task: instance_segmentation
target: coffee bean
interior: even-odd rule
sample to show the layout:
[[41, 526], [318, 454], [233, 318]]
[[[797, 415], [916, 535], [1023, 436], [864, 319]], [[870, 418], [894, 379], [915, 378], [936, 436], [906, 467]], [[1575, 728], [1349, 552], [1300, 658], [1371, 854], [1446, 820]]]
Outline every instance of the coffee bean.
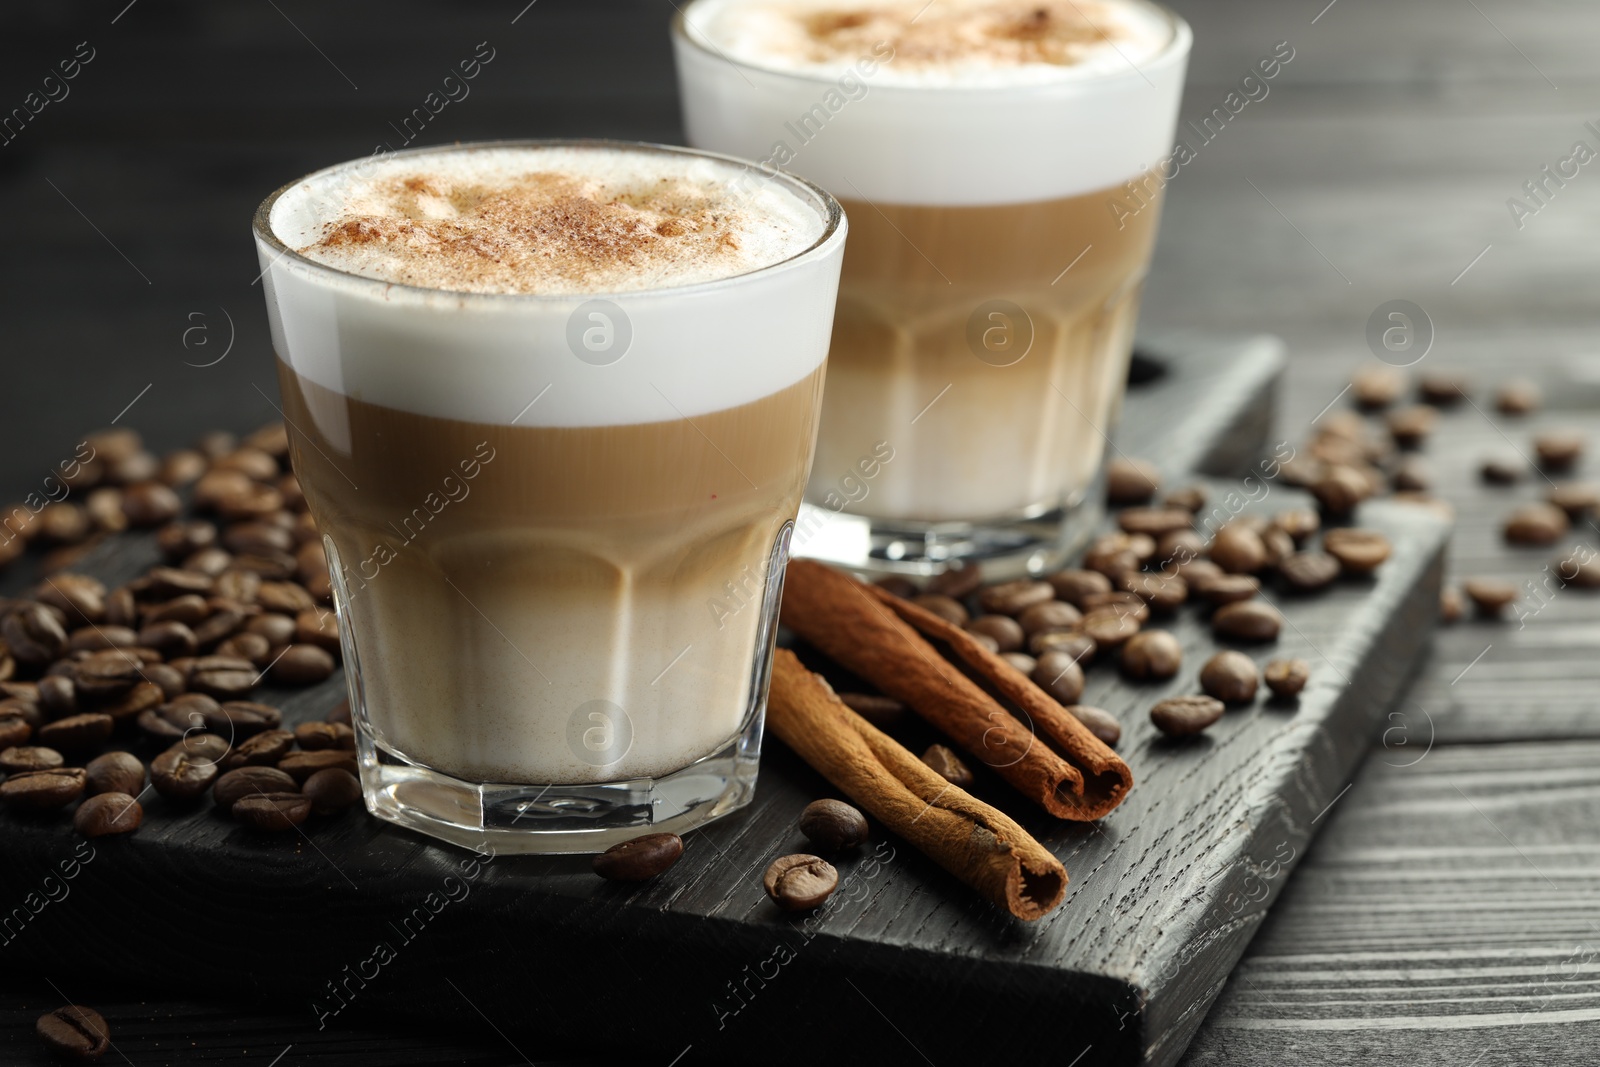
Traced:
[[1141, 565], [1140, 557], [1130, 546], [1130, 535], [1118, 533], [1100, 537], [1086, 549], [1082, 560], [1083, 566], [1090, 571], [1097, 572], [1111, 579], [1115, 579], [1126, 573], [1138, 570]]
[[169, 453], [163, 457], [158, 475], [159, 480], [168, 485], [176, 488], [186, 486], [194, 482], [205, 473], [209, 465], [206, 457], [198, 451], [187, 449], [180, 449]]
[[237, 554], [288, 552], [295, 548], [294, 537], [289, 530], [269, 522], [254, 521], [235, 524], [229, 527], [222, 538], [223, 546]]
[[342, 652], [336, 614], [319, 607], [301, 611], [296, 617], [296, 630], [295, 639], [299, 642], [316, 645], [325, 649], [336, 657]]
[[32, 738], [33, 727], [19, 717], [0, 717], [0, 745], [4, 745], [8, 748], [19, 746]]
[[1545, 495], [1546, 502], [1563, 510], [1572, 521], [1581, 523], [1588, 514], [1600, 507], [1600, 487], [1592, 483], [1576, 483], [1568, 482], [1551, 488]]
[[1256, 596], [1260, 587], [1259, 579], [1249, 575], [1225, 575], [1220, 578], [1206, 583], [1199, 590], [1201, 596], [1210, 603], [1216, 605], [1227, 605], [1247, 601]]
[[1546, 503], [1531, 503], [1516, 509], [1506, 520], [1503, 527], [1503, 537], [1510, 544], [1530, 546], [1546, 546], [1558, 541], [1570, 530], [1570, 521], [1565, 511], [1555, 505]]
[[1204, 556], [1208, 549], [1208, 541], [1199, 533], [1191, 529], [1176, 531], [1162, 536], [1158, 541], [1155, 556], [1158, 561], [1158, 569], [1164, 574], [1175, 574], [1174, 567], [1179, 568]]
[[1244, 642], [1267, 642], [1277, 639], [1283, 620], [1280, 613], [1270, 605], [1257, 601], [1244, 601], [1225, 605], [1217, 610], [1212, 619], [1212, 628], [1214, 635], [1220, 638]]
[[26, 603], [6, 614], [0, 625], [0, 634], [17, 664], [30, 669], [41, 669], [60, 656], [66, 646], [67, 634], [58, 616], [45, 605], [36, 602]]
[[1023, 647], [1025, 640], [1023, 628], [1015, 619], [1005, 615], [990, 614], [981, 616], [968, 622], [964, 627], [968, 632], [979, 635], [987, 635], [995, 642], [997, 651], [1004, 652], [1015, 651]]
[[1030, 676], [1033, 682], [1061, 704], [1066, 705], [1076, 703], [1081, 696], [1085, 686], [1085, 677], [1080, 664], [1066, 652], [1051, 650], [1040, 655]]
[[76, 713], [78, 706], [75, 682], [70, 676], [59, 675], [42, 678], [38, 684], [38, 701], [41, 712], [48, 718], [60, 718]]
[[[920, 591], [916, 583], [909, 578], [902, 575], [887, 575], [874, 580], [873, 584], [882, 589], [901, 599], [909, 599], [917, 595]], [[306, 569], [299, 553], [296, 553], [297, 573], [304, 577]], [[305, 546], [309, 548], [321, 546]]]
[[1120, 740], [1122, 731], [1119, 721], [1110, 713], [1098, 707], [1074, 704], [1066, 707], [1067, 711], [1074, 715], [1100, 741], [1110, 747], [1115, 747]]
[[923, 594], [912, 598], [911, 602], [953, 625], [963, 626], [971, 616], [961, 602], [953, 598], [939, 594]]
[[110, 1048], [109, 1027], [99, 1013], [90, 1008], [77, 1005], [69, 1005], [54, 1010], [40, 1017], [36, 1023], [36, 1035], [49, 1052], [84, 1062], [99, 1059]]
[[1247, 527], [1234, 523], [1229, 523], [1221, 528], [1214, 537], [1210, 550], [1210, 559], [1226, 572], [1233, 574], [1252, 574], [1264, 567], [1267, 560], [1267, 550], [1259, 534]]
[[1271, 521], [1273, 526], [1284, 531], [1297, 545], [1301, 545], [1320, 530], [1320, 517], [1315, 510], [1308, 508], [1290, 508], [1276, 514]]
[[214, 545], [218, 542], [218, 531], [216, 525], [204, 520], [178, 520], [161, 527], [156, 534], [157, 547], [168, 560], [174, 562], [180, 561], [195, 552]]
[[309, 751], [331, 749], [355, 751], [355, 737], [351, 726], [322, 722], [309, 722], [297, 725], [294, 729], [294, 737], [302, 749]]
[[1206, 490], [1201, 485], [1191, 485], [1169, 492], [1163, 499], [1164, 506], [1171, 508], [1178, 508], [1189, 512], [1193, 515], [1203, 509], [1207, 500]]
[[1480, 615], [1488, 617], [1498, 616], [1508, 606], [1519, 598], [1519, 589], [1515, 584], [1502, 580], [1483, 578], [1470, 578], [1463, 583], [1463, 588], [1467, 595], [1473, 602]]
[[76, 831], [86, 837], [90, 838], [129, 833], [137, 829], [142, 822], [143, 809], [134, 796], [123, 792], [113, 791], [98, 793], [87, 798], [74, 812], [73, 825]]
[[259, 766], [244, 766], [226, 772], [217, 777], [212, 788], [213, 802], [225, 812], [230, 812], [238, 801], [247, 796], [277, 793], [294, 793], [302, 791], [293, 778], [275, 767]]
[[1311, 669], [1309, 663], [1301, 659], [1276, 659], [1268, 663], [1264, 671], [1264, 677], [1267, 685], [1275, 695], [1281, 698], [1288, 698], [1298, 695], [1308, 682]]
[[1108, 462], [1106, 468], [1107, 493], [1109, 502], [1112, 506], [1124, 506], [1144, 503], [1150, 500], [1159, 489], [1161, 482], [1160, 474], [1153, 464], [1143, 460], [1116, 456]]
[[86, 785], [85, 772], [82, 768], [55, 768], [53, 769], [21, 772], [10, 776], [0, 784], [0, 803], [19, 810], [45, 811], [63, 807], [78, 799], [83, 793]]
[[53, 748], [38, 746], [16, 746], [0, 750], [0, 773], [12, 774], [30, 771], [54, 769], [63, 766], [65, 761], [62, 755]]
[[1510, 485], [1520, 480], [1527, 471], [1527, 466], [1523, 460], [1514, 456], [1492, 456], [1483, 460], [1479, 467], [1479, 476], [1484, 483], [1494, 485]]
[[291, 752], [278, 762], [278, 769], [283, 770], [298, 782], [303, 782], [316, 772], [330, 767], [344, 770], [352, 774], [357, 774], [356, 754], [343, 750], [329, 749], [312, 752]]
[[1228, 703], [1241, 703], [1253, 700], [1258, 689], [1259, 673], [1255, 663], [1247, 656], [1237, 651], [1223, 651], [1214, 655], [1203, 665], [1199, 677], [1200, 686], [1207, 695]]
[[1579, 589], [1586, 590], [1600, 589], [1600, 558], [1591, 554], [1582, 559], [1578, 559], [1578, 551], [1575, 547], [1572, 554], [1551, 564], [1551, 569], [1566, 583]]
[[295, 640], [298, 627], [297, 620], [284, 615], [272, 613], [264, 613], [248, 619], [244, 627], [246, 633], [262, 636], [273, 647], [283, 646]]
[[979, 568], [975, 565], [954, 566], [932, 577], [928, 582], [925, 589], [926, 593], [946, 596], [959, 600], [976, 591], [982, 583], [982, 578]]
[[81, 702], [109, 701], [124, 695], [143, 679], [144, 662], [136, 651], [129, 649], [108, 649], [88, 655], [71, 668], [76, 690]]
[[181, 513], [183, 503], [171, 487], [156, 481], [148, 481], [128, 486], [124, 491], [122, 502], [124, 514], [131, 525], [137, 527], [150, 527], [169, 522]]
[[257, 633], [241, 632], [233, 635], [218, 644], [215, 650], [218, 655], [230, 656], [249, 660], [253, 665], [263, 668], [270, 664], [273, 656], [272, 646], [267, 638]]
[[1581, 432], [1568, 430], [1554, 430], [1539, 434], [1534, 440], [1534, 446], [1540, 466], [1546, 470], [1556, 472], [1568, 470], [1577, 463], [1582, 454], [1585, 444], [1585, 436]]
[[799, 817], [799, 830], [819, 849], [832, 852], [856, 848], [866, 840], [869, 826], [863, 814], [856, 808], [839, 800], [821, 799], [808, 804]]
[[1180, 696], [1161, 701], [1152, 707], [1149, 714], [1152, 722], [1161, 732], [1170, 736], [1186, 736], [1199, 733], [1215, 723], [1221, 718], [1225, 709], [1221, 701], [1209, 696]]
[[1458, 373], [1443, 371], [1434, 371], [1422, 374], [1418, 383], [1418, 393], [1420, 398], [1427, 402], [1441, 406], [1453, 405], [1469, 395], [1471, 388], [1471, 380], [1468, 376]]
[[244, 612], [230, 608], [218, 608], [214, 602], [207, 601], [211, 611], [205, 620], [194, 627], [194, 634], [198, 647], [203, 649], [212, 648], [238, 631], [243, 625], [247, 616]]
[[995, 638], [985, 633], [972, 633], [970, 636], [972, 641], [990, 653], [999, 653], [999, 644]]
[[323, 648], [308, 644], [295, 644], [290, 646], [279, 657], [271, 669], [272, 678], [279, 684], [297, 687], [307, 686], [326, 680], [335, 670], [336, 665], [332, 655]]
[[1191, 511], [1180, 508], [1150, 507], [1131, 507], [1118, 512], [1117, 519], [1120, 528], [1127, 534], [1140, 534], [1155, 538], [1168, 534], [1192, 529], [1195, 517]]
[[224, 549], [215, 547], [202, 549], [187, 557], [179, 564], [182, 570], [203, 578], [214, 580], [229, 569], [233, 563], [233, 556]]
[[138, 645], [153, 648], [167, 658], [175, 658], [194, 655], [197, 650], [196, 634], [187, 626], [176, 621], [150, 624], [138, 633]]
[[261, 583], [256, 600], [264, 610], [289, 615], [297, 615], [301, 612], [317, 610], [315, 600], [298, 584], [286, 581], [267, 581]]
[[231, 769], [249, 766], [274, 766], [293, 749], [295, 741], [294, 734], [287, 730], [270, 729], [250, 737], [234, 747], [222, 761], [224, 767]]
[[642, 882], [662, 874], [676, 863], [684, 852], [683, 840], [677, 835], [670, 833], [652, 833], [620, 843], [595, 856], [592, 861], [593, 871], [601, 877], [613, 881]]
[[1095, 641], [1097, 649], [1118, 647], [1141, 630], [1141, 620], [1123, 605], [1109, 605], [1094, 609], [1085, 615], [1081, 626], [1082, 631]]
[[1285, 559], [1296, 551], [1296, 544], [1287, 533], [1270, 525], [1260, 536], [1266, 551], [1266, 568], [1275, 568]]
[[1395, 443], [1399, 448], [1410, 449], [1418, 447], [1433, 430], [1436, 425], [1438, 416], [1435, 408], [1425, 405], [1415, 405], [1391, 412], [1387, 419], [1388, 428]]
[[1028, 607], [1018, 617], [1018, 621], [1024, 633], [1030, 637], [1038, 633], [1065, 630], [1074, 626], [1082, 619], [1082, 613], [1071, 604], [1056, 599]]
[[788, 911], [809, 910], [822, 904], [836, 889], [838, 882], [838, 871], [823, 859], [812, 855], [794, 854], [775, 860], [767, 869], [763, 878], [763, 887], [770, 898], [782, 909]]
[[303, 784], [302, 791], [312, 802], [313, 812], [317, 814], [331, 814], [350, 808], [362, 800], [362, 789], [359, 779], [345, 770], [337, 768], [329, 768], [314, 773]]
[[1137, 596], [1153, 610], [1165, 612], [1173, 611], [1187, 600], [1189, 591], [1188, 583], [1181, 577], [1140, 572], [1124, 575], [1120, 583], [1124, 590]]
[[921, 761], [950, 783], [961, 788], [971, 787], [974, 780], [972, 772], [950, 748], [941, 744], [933, 744], [922, 754]]
[[1389, 406], [1399, 400], [1405, 389], [1405, 377], [1398, 369], [1381, 365], [1364, 365], [1352, 375], [1352, 395], [1358, 405], [1367, 410], [1378, 410]]
[[1065, 570], [1049, 576], [1048, 580], [1059, 599], [1083, 610], [1083, 598], [1098, 593], [1108, 592], [1112, 590], [1112, 583], [1106, 575], [1090, 570]]
[[124, 751], [115, 751], [103, 754], [90, 761], [85, 768], [87, 794], [94, 795], [109, 793], [122, 793], [135, 797], [143, 791], [145, 783], [145, 766], [136, 756]]
[[58, 545], [76, 545], [85, 540], [90, 533], [92, 524], [89, 514], [81, 507], [73, 503], [59, 502], [46, 505], [38, 514], [38, 537], [45, 542]]
[[283, 832], [294, 828], [304, 823], [311, 813], [312, 801], [301, 793], [270, 792], [253, 794], [241, 798], [232, 805], [230, 813], [235, 819], [257, 830], [265, 832]]
[[231, 700], [244, 697], [256, 686], [260, 673], [251, 661], [232, 657], [209, 656], [196, 661], [195, 668], [189, 678], [189, 686], [193, 691], [223, 700]]
[[1433, 477], [1427, 463], [1418, 457], [1410, 456], [1401, 461], [1394, 469], [1390, 477], [1391, 484], [1395, 490], [1421, 492], [1429, 490], [1433, 483]]
[[152, 762], [150, 768], [151, 783], [157, 792], [167, 799], [181, 802], [192, 800], [204, 793], [219, 775], [217, 761], [193, 754], [194, 747], [188, 743], [191, 739], [187, 739], [157, 756]]
[[265, 731], [278, 728], [282, 722], [282, 712], [275, 707], [259, 703], [243, 701], [227, 701], [212, 709], [201, 711], [202, 721], [207, 730], [219, 735], [240, 741]]
[[1000, 653], [1000, 657], [1021, 674], [1027, 675], [1031, 673], [1037, 664], [1036, 658], [1028, 654], [1020, 652]]
[[332, 723], [341, 723], [345, 725], [353, 725], [349, 699], [345, 698], [340, 700], [325, 716], [324, 721]]
[[90, 652], [116, 648], [133, 648], [139, 645], [139, 636], [137, 632], [127, 627], [116, 625], [91, 625], [82, 627], [69, 633], [65, 652], [69, 655], [78, 652]]
[[1053, 651], [1061, 652], [1082, 665], [1092, 662], [1098, 650], [1098, 646], [1095, 640], [1087, 634], [1080, 631], [1054, 631], [1038, 634], [1030, 639], [1029, 648], [1035, 658]]
[[1191, 595], [1202, 595], [1206, 586], [1219, 579], [1227, 577], [1220, 567], [1207, 558], [1195, 558], [1178, 564], [1176, 568], [1178, 576], [1183, 578], [1187, 584]]
[[1537, 409], [1542, 401], [1542, 392], [1536, 383], [1526, 379], [1511, 379], [1501, 384], [1496, 393], [1496, 406], [1499, 412], [1506, 415], [1517, 416], [1528, 414]]
[[1466, 608], [1460, 591], [1453, 588], [1446, 588], [1441, 590], [1440, 598], [1439, 619], [1440, 625], [1450, 625], [1460, 620]]
[[1015, 617], [1030, 607], [1050, 601], [1054, 598], [1054, 590], [1048, 582], [1024, 579], [983, 588], [978, 595], [980, 606], [988, 613]]
[[57, 609], [65, 617], [68, 625], [96, 624], [104, 620], [106, 586], [96, 579], [82, 574], [60, 573], [49, 578], [34, 590], [35, 600]]
[[1329, 465], [1320, 479], [1311, 487], [1311, 491], [1326, 513], [1335, 516], [1348, 515], [1364, 500], [1373, 494], [1372, 484], [1358, 469], [1344, 465]]
[[1182, 664], [1182, 645], [1169, 631], [1151, 630], [1137, 633], [1124, 644], [1121, 654], [1121, 670], [1126, 677], [1138, 681], [1167, 679], [1176, 675]]
[[906, 720], [909, 710], [903, 703], [892, 698], [875, 694], [843, 693], [838, 695], [842, 702], [873, 725], [881, 729], [888, 730], [897, 727]]
[[1323, 546], [1326, 552], [1338, 561], [1345, 575], [1362, 576], [1370, 574], [1391, 556], [1392, 547], [1387, 537], [1376, 531], [1358, 528], [1339, 528], [1328, 531], [1324, 536]]
[[111, 716], [101, 713], [82, 713], [44, 724], [37, 732], [38, 742], [47, 746], [68, 751], [79, 752], [96, 747], [109, 740], [115, 725]]
[[167, 623], [179, 623], [192, 628], [204, 622], [211, 615], [211, 608], [205, 597], [198, 594], [190, 593], [177, 596], [151, 607], [145, 614], [146, 626]]
[[1315, 551], [1296, 552], [1279, 563], [1278, 573], [1288, 587], [1297, 592], [1315, 592], [1326, 588], [1336, 580], [1340, 573], [1339, 561], [1327, 553]]
[[1084, 599], [1084, 608], [1086, 612], [1109, 608], [1122, 612], [1140, 624], [1148, 621], [1150, 617], [1150, 607], [1143, 598], [1133, 593], [1119, 590], [1105, 593], [1093, 594]]
[[229, 568], [217, 575], [214, 583], [213, 594], [240, 604], [254, 604], [262, 584], [262, 577], [253, 570], [239, 568], [230, 564]]
[[[295, 552], [297, 575], [314, 597], [317, 593], [312, 584], [320, 581], [325, 582], [330, 578], [325, 547], [318, 541], [313, 541], [301, 545]], [[916, 595], [919, 590], [915, 583], [898, 576], [893, 576], [899, 579], [895, 584], [896, 595], [906, 598]]]

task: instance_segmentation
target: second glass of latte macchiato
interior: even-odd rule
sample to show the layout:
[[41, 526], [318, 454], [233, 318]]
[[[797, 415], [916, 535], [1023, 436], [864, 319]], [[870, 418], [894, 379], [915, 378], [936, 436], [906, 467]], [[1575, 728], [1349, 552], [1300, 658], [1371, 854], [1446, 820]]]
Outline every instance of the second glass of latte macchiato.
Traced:
[[845, 203], [853, 229], [843, 269], [816, 460], [793, 550], [861, 569], [928, 574], [958, 561], [979, 563], [990, 577], [1006, 577], [1058, 566], [1099, 523], [1107, 446], [1124, 389], [1140, 290], [1155, 239], [1164, 159], [1170, 155], [1191, 34], [1180, 18], [1144, 0], [694, 0], [675, 21], [674, 40], [689, 141], [814, 179]]
[[811, 463], [846, 223], [837, 202], [812, 184], [699, 151], [610, 142], [510, 142], [402, 152], [331, 168], [286, 186], [261, 205], [254, 222], [295, 469], [329, 558], [367, 806], [379, 816], [449, 841], [507, 852], [594, 852], [651, 830], [681, 832], [747, 804], [754, 788], [778, 603], [790, 532]]

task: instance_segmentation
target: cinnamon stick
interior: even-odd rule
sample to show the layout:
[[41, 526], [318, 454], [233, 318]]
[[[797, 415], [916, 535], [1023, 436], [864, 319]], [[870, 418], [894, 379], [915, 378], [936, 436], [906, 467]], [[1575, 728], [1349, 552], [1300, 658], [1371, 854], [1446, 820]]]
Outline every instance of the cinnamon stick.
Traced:
[[[1052, 814], [1065, 819], [1087, 822], [1105, 816], [1122, 801], [1133, 781], [1126, 763], [1036, 684], [976, 642], [970, 634], [903, 600], [817, 562], [796, 559], [788, 565], [781, 615], [782, 622], [831, 659], [876, 685], [883, 693], [901, 701]], [[1019, 708], [1028, 721], [1021, 720], [941, 654], [922, 634], [936, 637]], [[1035, 730], [1059, 748], [1050, 748]]]
[[766, 723], [780, 739], [887, 828], [911, 843], [948, 871], [1021, 920], [1036, 920], [1061, 903], [1069, 876], [1058, 860], [1010, 818], [940, 777], [906, 749], [845, 706], [822, 679], [806, 669], [789, 649], [775, 652]]

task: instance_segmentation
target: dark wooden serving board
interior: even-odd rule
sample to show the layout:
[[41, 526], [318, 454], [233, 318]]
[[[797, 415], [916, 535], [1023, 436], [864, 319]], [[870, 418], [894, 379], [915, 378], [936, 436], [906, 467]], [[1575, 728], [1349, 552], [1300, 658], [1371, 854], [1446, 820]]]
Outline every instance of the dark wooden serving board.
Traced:
[[[152, 796], [138, 834], [95, 842], [91, 859], [60, 817], [38, 822], [0, 815], [0, 922], [8, 982], [32, 964], [74, 1000], [115, 994], [133, 977], [145, 995], [243, 997], [302, 1018], [306, 1034], [382, 1020], [495, 1029], [536, 1057], [629, 1047], [683, 1063], [729, 1061], [812, 1062], [804, 1041], [821, 1038], [851, 1062], [999, 1062], [1030, 1056], [1081, 1064], [1174, 1063], [1400, 688], [1431, 627], [1446, 527], [1423, 510], [1385, 503], [1366, 507], [1362, 522], [1388, 532], [1397, 549], [1376, 580], [1283, 606], [1291, 625], [1256, 658], [1296, 654], [1314, 663], [1314, 682], [1297, 703], [1234, 710], [1204, 738], [1178, 744], [1158, 739], [1143, 713], [1159, 697], [1194, 690], [1194, 675], [1214, 645], [1193, 610], [1168, 623], [1187, 649], [1184, 671], [1171, 684], [1130, 686], [1105, 667], [1091, 668], [1087, 700], [1119, 714], [1137, 784], [1125, 805], [1094, 827], [1053, 822], [993, 778], [974, 789], [1016, 815], [1065, 862], [1072, 878], [1065, 904], [1037, 925], [1011, 921], [896, 839], [879, 835], [858, 855], [840, 860], [841, 890], [811, 918], [784, 917], [762, 895], [759, 874], [773, 857], [805, 847], [793, 824], [803, 804], [832, 790], [779, 743], [769, 744], [754, 805], [689, 837], [685, 859], [658, 882], [634, 889], [597, 881], [582, 858], [474, 857], [352, 812], [298, 834], [261, 838], [203, 806], [183, 810]], [[1246, 416], [1260, 413], [1278, 363], [1270, 343], [1177, 351], [1165, 375], [1130, 392], [1121, 447], [1176, 469], [1185, 446], [1207, 466], [1268, 444]], [[154, 555], [147, 540], [127, 539], [87, 557], [81, 568], [120, 581]], [[320, 717], [340, 696], [333, 680], [313, 691], [267, 695], [293, 722]], [[1271, 511], [1300, 499], [1276, 485], [1252, 508]]]

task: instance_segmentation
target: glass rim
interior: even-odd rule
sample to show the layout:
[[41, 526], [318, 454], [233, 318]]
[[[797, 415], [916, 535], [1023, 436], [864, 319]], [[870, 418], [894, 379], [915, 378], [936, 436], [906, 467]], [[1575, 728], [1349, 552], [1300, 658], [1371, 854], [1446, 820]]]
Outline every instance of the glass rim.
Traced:
[[[259, 204], [251, 220], [255, 239], [274, 254], [262, 275], [281, 262], [310, 273], [328, 276], [342, 286], [387, 295], [396, 291], [423, 297], [449, 296], [460, 302], [514, 305], [535, 305], [600, 299], [627, 300], [663, 294], [684, 295], [725, 288], [824, 256], [842, 237], [846, 214], [837, 199], [816, 183], [781, 170], [735, 156], [683, 146], [604, 138], [530, 138], [475, 141], [416, 147], [343, 161], [301, 176], [276, 189]], [[362, 274], [318, 261], [290, 247], [274, 232], [271, 223], [272, 210], [281, 197], [301, 184], [331, 173], [397, 157], [418, 157], [501, 148], [554, 148], [605, 149], [708, 159], [733, 165], [745, 173], [785, 186], [819, 212], [824, 224], [822, 233], [808, 246], [780, 260], [733, 275], [707, 281], [621, 290], [598, 290], [563, 293], [493, 293], [415, 285]]]
[[[975, 95], [993, 94], [1044, 95], [1066, 91], [1080, 91], [1131, 78], [1144, 78], [1146, 69], [1188, 54], [1193, 42], [1192, 30], [1184, 18], [1158, 0], [1131, 0], [1159, 13], [1172, 31], [1163, 47], [1140, 67], [1129, 62], [1129, 69], [1112, 71], [1104, 74], [1055, 81], [1005, 85], [1001, 84], [965, 85], [957, 84], [929, 85], [879, 84], [873, 86], [874, 92], [920, 94], [964, 93]], [[841, 75], [783, 69], [732, 57], [707, 41], [699, 40], [687, 30], [688, 14], [701, 0], [690, 0], [687, 4], [678, 8], [671, 21], [671, 36], [705, 55], [743, 70], [820, 85], [835, 85]]]

